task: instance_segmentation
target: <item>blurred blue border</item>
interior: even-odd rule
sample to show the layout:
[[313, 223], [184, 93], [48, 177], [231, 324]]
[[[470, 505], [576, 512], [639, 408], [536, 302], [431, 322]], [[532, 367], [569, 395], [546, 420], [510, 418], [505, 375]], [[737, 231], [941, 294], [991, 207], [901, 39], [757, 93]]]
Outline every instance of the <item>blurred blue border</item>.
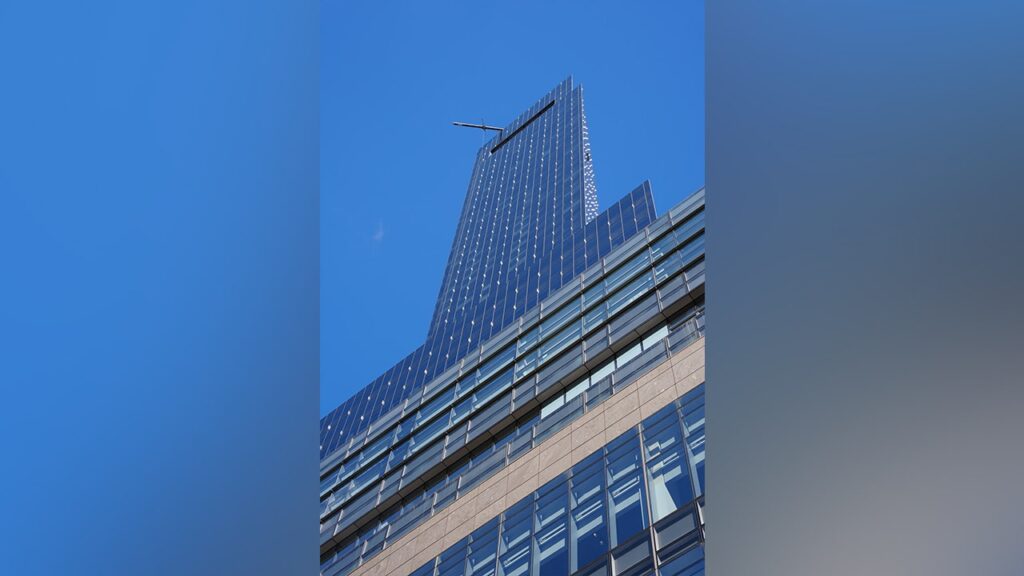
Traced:
[[313, 574], [316, 570], [319, 259], [318, 2], [248, 0], [231, 2], [4, 3], [0, 8], [0, 126], [1, 380], [4, 386], [2, 505], [4, 512], [0, 574]]

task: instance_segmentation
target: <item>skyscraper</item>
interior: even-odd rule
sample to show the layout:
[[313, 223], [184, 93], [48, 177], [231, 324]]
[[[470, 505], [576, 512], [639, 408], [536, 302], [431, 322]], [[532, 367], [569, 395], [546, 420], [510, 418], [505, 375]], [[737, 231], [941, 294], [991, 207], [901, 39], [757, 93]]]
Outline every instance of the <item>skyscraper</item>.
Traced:
[[698, 192], [656, 220], [650, 186], [646, 181], [600, 214], [580, 86], [566, 79], [480, 148], [425, 343], [321, 420], [321, 574], [611, 574], [695, 574], [703, 570], [703, 192]]

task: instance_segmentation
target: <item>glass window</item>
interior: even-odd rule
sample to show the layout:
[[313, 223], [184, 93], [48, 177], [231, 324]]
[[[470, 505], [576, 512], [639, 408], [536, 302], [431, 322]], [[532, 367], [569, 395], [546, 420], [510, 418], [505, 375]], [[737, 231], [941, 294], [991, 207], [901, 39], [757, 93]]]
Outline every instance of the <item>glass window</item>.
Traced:
[[543, 420], [548, 417], [564, 405], [565, 400], [563, 395], [558, 395], [549, 400], [541, 409], [540, 416]]
[[693, 258], [704, 251], [704, 233], [702, 232], [685, 245], [679, 252], [681, 259], [681, 263], [684, 265], [688, 264]]
[[524, 576], [528, 575], [531, 552], [531, 544], [530, 540], [532, 520], [532, 507], [526, 509], [524, 514], [514, 516], [507, 514], [502, 530], [500, 542], [501, 549], [500, 568], [502, 576]]
[[619, 353], [619, 354], [616, 358], [617, 366], [621, 367], [637, 356], [641, 353], [641, 342], [636, 342], [633, 346]]
[[580, 395], [589, 387], [590, 380], [588, 376], [568, 389], [565, 394], [565, 401], [568, 402]]
[[651, 245], [651, 250], [655, 259], [659, 258], [665, 254], [671, 252], [677, 244], [677, 239], [674, 231], [669, 231], [666, 235]]
[[416, 421], [416, 425], [418, 426], [427, 420], [441, 412], [442, 409], [447, 408], [449, 403], [452, 399], [451, 391], [443, 393], [426, 405], [420, 408], [417, 414]]
[[583, 321], [583, 327], [584, 331], [588, 331], [596, 327], [605, 321], [607, 314], [606, 305], [602, 303], [602, 304], [596, 307], [585, 315]]
[[471, 395], [454, 405], [452, 412], [452, 423], [454, 424], [459, 422], [471, 412], [474, 400], [474, 399]]
[[410, 441], [410, 454], [422, 449], [428, 443], [437, 437], [446, 430], [449, 423], [449, 417], [446, 415], [437, 419], [420, 430], [413, 435]]
[[514, 358], [516, 352], [514, 344], [508, 346], [479, 369], [479, 378], [482, 380], [486, 379]]
[[560, 327], [568, 320], [579, 313], [580, 309], [580, 298], [574, 298], [571, 302], [559, 310], [552, 316], [544, 320], [540, 326], [540, 332], [542, 338]]
[[607, 475], [610, 516], [611, 546], [619, 545], [647, 526], [643, 492], [643, 481], [641, 475], [641, 455], [635, 438], [625, 449], [609, 456]]
[[612, 373], [615, 369], [614, 360], [611, 360], [606, 363], [593, 372], [591, 376], [591, 382], [597, 383], [605, 377]]
[[687, 411], [684, 417], [684, 425], [688, 434], [692, 434], [700, 427], [704, 426], [705, 416], [705, 410], [703, 401], [703, 397], [700, 402], [694, 405], [688, 405], [683, 408]]
[[556, 489], [538, 499], [535, 521], [535, 539], [537, 552], [532, 573], [538, 576], [564, 576], [568, 575], [567, 517], [567, 495], [564, 484], [560, 484]]
[[342, 497], [346, 498], [358, 492], [378, 479], [383, 472], [386, 464], [386, 459], [382, 459], [354, 478], [351, 483], [349, 492]]
[[537, 360], [537, 352], [534, 351], [519, 360], [515, 366], [515, 378], [518, 379], [532, 372], [536, 366]]
[[517, 347], [517, 354], [521, 354], [524, 352], [536, 343], [538, 338], [538, 328], [535, 327], [523, 335], [519, 337]]
[[467, 539], [464, 539], [441, 554], [438, 565], [438, 576], [465, 576], [466, 572], [465, 568], [467, 547]]
[[699, 534], [697, 530], [697, 522], [695, 512], [689, 511], [685, 513], [678, 513], [668, 518], [663, 522], [655, 525], [656, 539], [656, 545], [659, 557], [663, 559], [676, 555], [679, 551], [699, 541]]
[[631, 260], [615, 271], [607, 276], [605, 282], [606, 288], [609, 292], [622, 283], [626, 279], [631, 276], [642, 267], [648, 264], [649, 260], [647, 251], [645, 250], [631, 259]]
[[335, 485], [339, 479], [339, 474], [343, 472], [344, 468], [343, 466], [342, 468], [329, 475], [321, 481], [320, 486], [320, 492], [321, 494], [331, 488]]
[[583, 294], [583, 303], [585, 307], [588, 307], [603, 297], [605, 293], [605, 286], [603, 282], [590, 286]]
[[668, 324], [662, 326], [644, 338], [642, 343], [644, 351], [645, 350], [649, 349], [654, 345], [669, 335]]
[[390, 446], [393, 439], [391, 434], [385, 433], [384, 435], [372, 443], [368, 446], [364, 447], [360, 453], [359, 460], [360, 463], [371, 460], [382, 453]]
[[650, 541], [646, 534], [642, 534], [639, 538], [636, 538], [619, 549], [613, 551], [612, 557], [615, 574], [641, 574], [639, 573], [650, 574], [645, 569], [649, 569], [651, 564]]
[[695, 489], [698, 495], [703, 494], [705, 487], [705, 435], [703, 423], [699, 428], [696, 429], [688, 435], [687, 441], [690, 459], [693, 467], [693, 472], [696, 478]]
[[685, 458], [681, 431], [676, 420], [672, 418], [662, 430], [652, 431], [644, 430], [646, 451], [648, 458], [647, 466], [651, 495], [652, 519], [656, 522], [695, 498], [690, 481], [689, 469]]
[[704, 562], [703, 549], [701, 546], [697, 546], [673, 560], [662, 565], [659, 569], [662, 576], [703, 576], [704, 572]]
[[581, 326], [580, 321], [575, 321], [559, 333], [553, 336], [540, 347], [539, 360], [543, 361], [561, 351], [580, 336]]
[[574, 475], [571, 481], [572, 526], [573, 530], [571, 556], [573, 571], [589, 563], [606, 552], [608, 548], [607, 525], [605, 512], [604, 491], [604, 467], [599, 465], [586, 472]]
[[641, 296], [645, 292], [652, 287], [654, 283], [654, 279], [652, 275], [648, 273], [644, 273], [634, 281], [624, 287], [609, 298], [608, 303], [609, 314], [613, 314]]
[[676, 273], [681, 267], [683, 263], [681, 256], [677, 253], [673, 253], [667, 258], [655, 265], [655, 273], [657, 281], [660, 282]]
[[473, 396], [474, 400], [474, 409], [479, 407], [505, 389], [511, 384], [513, 376], [511, 366], [508, 370], [491, 381], [475, 392]]
[[[474, 541], [470, 546], [471, 551], [468, 558], [469, 564], [469, 576], [494, 576], [495, 572], [496, 548], [496, 542], [493, 538], [489, 538], [484, 541]], [[492, 530], [492, 534], [497, 527], [495, 526]]]

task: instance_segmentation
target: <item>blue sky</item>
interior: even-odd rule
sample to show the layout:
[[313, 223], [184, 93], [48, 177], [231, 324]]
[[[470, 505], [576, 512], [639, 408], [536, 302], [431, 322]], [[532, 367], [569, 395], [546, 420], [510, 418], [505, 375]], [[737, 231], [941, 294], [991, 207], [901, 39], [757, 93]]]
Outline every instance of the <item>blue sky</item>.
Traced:
[[601, 210], [646, 179], [651, 180], [659, 215], [704, 183], [704, 9], [701, 1], [638, 3], [588, 2], [346, 2], [327, 0], [321, 4], [321, 415], [325, 414], [422, 343], [425, 336], [481, 136], [479, 131], [450, 126], [456, 120], [504, 125], [568, 75], [583, 86]]

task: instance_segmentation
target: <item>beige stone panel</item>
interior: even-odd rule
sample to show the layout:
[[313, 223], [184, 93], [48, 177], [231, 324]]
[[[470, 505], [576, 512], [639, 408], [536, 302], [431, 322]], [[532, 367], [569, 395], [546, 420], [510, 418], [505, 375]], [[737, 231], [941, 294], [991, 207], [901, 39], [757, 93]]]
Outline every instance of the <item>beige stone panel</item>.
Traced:
[[484, 505], [477, 513], [474, 522], [474, 529], [485, 523], [503, 512], [507, 508], [504, 496], [503, 497], [490, 503], [482, 502]]
[[504, 506], [507, 491], [507, 474], [495, 474], [495, 480], [497, 480], [478, 493], [476, 507], [477, 505], [476, 517], [480, 515], [482, 510], [492, 506], [494, 502]]
[[636, 390], [625, 390], [611, 396], [605, 403], [607, 405], [604, 412], [606, 424], [611, 424], [639, 409], [639, 396]]
[[536, 490], [541, 485], [538, 481], [538, 476], [535, 474], [518, 482], [509, 484], [509, 492], [506, 498], [506, 503], [511, 506], [518, 502]]
[[658, 374], [648, 375], [649, 377], [642, 378], [639, 382], [638, 395], [641, 400], [653, 398], [667, 390], [675, 390], [675, 379], [673, 370], [667, 369]]
[[601, 449], [606, 443], [606, 436], [603, 429], [598, 434], [590, 438], [581, 445], [573, 449], [572, 456], [572, 465], [576, 464], [595, 452]]
[[646, 419], [678, 398], [674, 386], [643, 403], [640, 408], [640, 415], [641, 419]]
[[607, 425], [605, 432], [608, 439], [614, 439], [628, 430], [635, 427], [640, 420], [640, 415], [639, 406], [622, 418], [614, 422]]
[[475, 516], [476, 511], [475, 507], [476, 503], [476, 499], [472, 493], [469, 497], [462, 498], [446, 509], [448, 511], [448, 519], [446, 523], [446, 545], [451, 545], [461, 537], [451, 538], [452, 534], [457, 531], [460, 527], [470, 523]]
[[582, 417], [575, 423], [571, 434], [572, 442], [572, 448], [574, 451], [588, 443], [594, 438], [600, 437], [604, 438], [605, 420], [603, 411], [595, 411]]
[[446, 522], [444, 515], [438, 514], [413, 529], [410, 533], [414, 535], [417, 539], [417, 546], [426, 546], [443, 540]]
[[[376, 567], [387, 569], [394, 567], [396, 568], [407, 561], [414, 556], [417, 545], [417, 538], [415, 534], [407, 534], [408, 542], [405, 542], [406, 538], [401, 539], [400, 546], [394, 547], [389, 547], [380, 553], [374, 560], [378, 558], [382, 560]], [[373, 562], [364, 564], [360, 569], [360, 572], [373, 573], [369, 570]]]
[[433, 545], [421, 549], [417, 553], [411, 560], [407, 562], [405, 567], [400, 572], [396, 572], [393, 574], [408, 574], [415, 570], [441, 553], [445, 549], [438, 545]]
[[541, 486], [567, 470], [572, 466], [571, 452], [566, 443], [562, 456], [547, 466], [542, 465], [537, 478], [538, 486]]
[[454, 516], [450, 516], [446, 525], [446, 533], [444, 539], [444, 547], [446, 548], [451, 546], [466, 536], [476, 527], [474, 521], [476, 517], [475, 510], [470, 509], [470, 514], [464, 518]]
[[553, 437], [547, 440], [539, 447], [534, 450], [539, 450], [538, 457], [540, 470], [550, 469], [553, 464], [564, 456], [569, 454], [572, 448], [571, 435], [571, 429], [565, 428]]
[[507, 484], [507, 469], [495, 473], [492, 477], [488, 478], [472, 489], [472, 494], [477, 496], [478, 499], [492, 500], [495, 496], [500, 497], [504, 495]]
[[676, 382], [683, 379], [704, 365], [704, 356], [703, 345], [699, 348], [692, 351], [688, 349], [684, 350], [683, 354], [678, 355], [683, 357], [673, 365], [673, 372]]
[[685, 378], [676, 382], [676, 387], [677, 397], [680, 397], [705, 381], [705, 368], [702, 366]]
[[453, 545], [460, 540], [462, 536], [460, 536], [457, 530], [458, 524], [453, 518], [452, 516], [448, 516], [446, 525], [445, 534], [443, 540], [445, 549]]
[[537, 450], [533, 450], [521, 456], [508, 467], [505, 471], [509, 489], [514, 489], [516, 485], [520, 484], [530, 478], [535, 477], [539, 469], [539, 462]]

